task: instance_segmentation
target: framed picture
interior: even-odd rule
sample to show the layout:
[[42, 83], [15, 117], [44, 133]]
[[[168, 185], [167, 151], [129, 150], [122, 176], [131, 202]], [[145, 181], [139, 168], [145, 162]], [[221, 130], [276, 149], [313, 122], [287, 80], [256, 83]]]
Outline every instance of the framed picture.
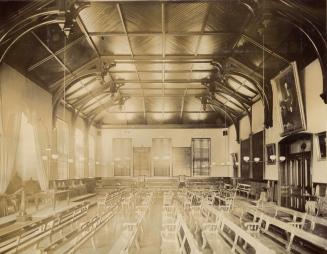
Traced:
[[276, 100], [279, 110], [280, 121], [282, 130], [280, 134], [282, 136], [288, 135], [294, 133], [305, 130], [306, 127], [302, 97], [296, 63], [292, 62], [289, 66], [273, 79], [272, 82], [274, 88], [274, 92]]
[[276, 164], [276, 160], [271, 160], [270, 157], [271, 155], [275, 155], [276, 157], [276, 144], [274, 143], [270, 143], [272, 144], [267, 144], [266, 147], [266, 160], [268, 165], [274, 165]]
[[327, 149], [326, 142], [327, 144], [326, 136], [326, 132], [321, 132], [316, 134], [317, 147], [318, 157], [319, 160], [325, 160], [327, 159], [326, 152], [327, 154]]

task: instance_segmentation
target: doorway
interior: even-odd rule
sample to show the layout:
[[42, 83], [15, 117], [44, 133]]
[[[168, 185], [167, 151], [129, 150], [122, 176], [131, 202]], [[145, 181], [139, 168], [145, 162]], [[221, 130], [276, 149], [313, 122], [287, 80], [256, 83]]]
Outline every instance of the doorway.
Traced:
[[287, 137], [279, 142], [279, 152], [280, 156], [285, 156], [285, 161], [279, 163], [279, 198], [278, 200], [280, 205], [289, 208], [300, 211], [305, 211], [305, 202], [309, 199], [312, 194], [311, 160], [312, 154], [312, 139], [313, 135], [309, 133], [299, 133]]
[[133, 152], [133, 158], [134, 162], [133, 169], [133, 176], [150, 176], [150, 167], [151, 163], [150, 156], [151, 148], [147, 147], [134, 147]]

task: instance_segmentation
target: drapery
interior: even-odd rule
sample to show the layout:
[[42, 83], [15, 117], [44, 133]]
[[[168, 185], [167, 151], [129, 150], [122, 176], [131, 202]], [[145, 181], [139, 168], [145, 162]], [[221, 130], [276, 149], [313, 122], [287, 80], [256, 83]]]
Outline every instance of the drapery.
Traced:
[[14, 173], [14, 167], [16, 156], [18, 140], [19, 140], [20, 127], [21, 123], [21, 113], [17, 113], [9, 115], [5, 114], [2, 110], [1, 115], [1, 146], [0, 161], [1, 165], [0, 176], [0, 194], [4, 194]]
[[1, 120], [0, 127], [0, 150], [0, 194], [5, 192], [13, 174], [15, 173], [15, 165], [17, 157], [17, 149], [19, 142], [22, 114], [24, 114], [33, 127], [34, 132], [35, 152], [38, 163], [35, 167], [39, 182], [42, 190], [47, 190], [49, 177], [46, 173], [46, 162], [41, 159], [46, 153], [46, 148], [50, 146], [52, 119], [52, 98], [50, 94], [13, 69], [9, 66], [5, 64], [0, 64], [0, 109], [1, 107], [0, 116]]
[[[51, 150], [49, 154], [50, 156], [46, 157], [47, 159], [48, 160], [43, 160], [43, 154], [50, 146], [50, 138], [49, 138], [51, 133], [43, 125], [42, 127], [42, 122], [39, 122], [34, 124], [33, 129], [34, 127], [34, 136], [35, 140], [36, 156], [38, 164], [37, 169], [37, 174], [40, 186], [43, 191], [47, 191], [49, 187], [50, 172], [50, 168], [49, 167], [51, 164]], [[49, 162], [50, 159], [50, 164]]]
[[19, 139], [22, 110], [23, 105], [16, 103], [22, 101], [22, 92], [17, 90], [14, 86], [14, 78], [6, 73], [7, 66], [2, 63], [0, 71], [0, 115], [1, 121], [0, 125], [1, 139], [1, 148], [0, 163], [1, 167], [0, 172], [0, 193], [5, 193], [5, 192], [14, 173], [14, 168], [17, 150], [18, 141]]

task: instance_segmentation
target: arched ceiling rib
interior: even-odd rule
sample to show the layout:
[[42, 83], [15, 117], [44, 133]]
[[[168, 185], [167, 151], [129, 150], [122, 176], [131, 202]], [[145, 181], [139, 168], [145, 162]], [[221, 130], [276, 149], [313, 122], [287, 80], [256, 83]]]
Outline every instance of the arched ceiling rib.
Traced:
[[[109, 78], [109, 84], [114, 86], [121, 85], [118, 90], [121, 97], [130, 97], [129, 106], [137, 116], [143, 115], [142, 125], [156, 120], [148, 117], [155, 112], [154, 107], [159, 108], [162, 114], [170, 117], [169, 122], [182, 123], [191, 119], [192, 114], [200, 114], [205, 117], [194, 120], [194, 124], [216, 124], [226, 115], [216, 108], [225, 107], [235, 123], [244, 113], [250, 116], [249, 108], [255, 101], [260, 100], [264, 103], [267, 115], [271, 114], [271, 92], [269, 80], [292, 61], [297, 61], [300, 68], [317, 56], [324, 67], [326, 62], [326, 38], [322, 36], [321, 12], [317, 6], [327, 7], [323, 0], [314, 6], [309, 6], [303, 2], [296, 6], [292, 0], [282, 0], [262, 3], [254, 0], [192, 1], [164, 2], [150, 1], [124, 1], [118, 4], [114, 1], [69, 1], [66, 7], [59, 0], [27, 5], [15, 18], [9, 19], [7, 25], [0, 27], [0, 51], [2, 56], [6, 56], [5, 61], [37, 83], [54, 94], [53, 104], [56, 108], [64, 98], [75, 109], [92, 119], [98, 119], [97, 112], [89, 109], [110, 107], [110, 103], [100, 103], [107, 98], [108, 90], [103, 81], [103, 65], [117, 64], [106, 73]], [[190, 98], [208, 95], [208, 91], [212, 97], [215, 93], [217, 98], [211, 101], [214, 108], [206, 112], [196, 103], [190, 106]], [[217, 63], [223, 66], [223, 73], [217, 74]], [[327, 94], [327, 82], [324, 74], [325, 86], [324, 90]], [[65, 31], [55, 23], [62, 23]], [[30, 46], [34, 50], [26, 51], [26, 46]], [[303, 41], [303, 35], [308, 36]], [[137, 123], [141, 123], [138, 116]]]

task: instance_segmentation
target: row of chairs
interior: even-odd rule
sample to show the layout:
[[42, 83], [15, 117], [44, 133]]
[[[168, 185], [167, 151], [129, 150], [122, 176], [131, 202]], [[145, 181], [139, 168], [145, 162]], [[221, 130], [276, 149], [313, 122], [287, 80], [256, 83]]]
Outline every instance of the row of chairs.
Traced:
[[[134, 246], [138, 249], [140, 248], [139, 243], [139, 238], [141, 233], [143, 233], [143, 229], [142, 225], [152, 203], [153, 193], [138, 193], [133, 194], [128, 196], [128, 200], [134, 204], [135, 204], [135, 211], [136, 219], [134, 222], [124, 223], [123, 226], [123, 230], [119, 237], [111, 249], [110, 248], [109, 254], [118, 254], [116, 253], [124, 254], [128, 254], [131, 248]], [[140, 198], [139, 202], [136, 201]]]
[[202, 253], [198, 246], [196, 241], [185, 221], [179, 209], [177, 204], [173, 201], [172, 205], [163, 205], [162, 221], [161, 242], [161, 253], [164, 254], [174, 254], [174, 253], [178, 254], [183, 253], [198, 254]]
[[40, 253], [73, 253], [86, 241], [91, 238], [92, 245], [95, 247], [94, 238], [93, 239], [94, 234], [108, 222], [118, 211], [120, 206], [120, 202], [123, 191], [120, 190], [115, 192], [105, 194], [104, 197], [100, 197], [97, 201], [97, 214], [94, 216], [84, 221], [75, 221], [75, 223], [71, 223], [70, 227], [66, 228], [65, 232], [61, 231], [60, 234], [57, 234], [38, 248]]
[[43, 239], [48, 238], [51, 240], [53, 235], [60, 231], [65, 227], [70, 224], [74, 223], [82, 217], [86, 215], [89, 207], [89, 203], [83, 201], [83, 203], [51, 216], [44, 218], [32, 221], [22, 226], [9, 228], [5, 233], [1, 235], [0, 253], [15, 253], [23, 250], [28, 248], [33, 245], [38, 248], [39, 244]]
[[[258, 222], [250, 222], [240, 223], [235, 221], [230, 213], [233, 201], [236, 195], [234, 192], [234, 198], [228, 197], [219, 197], [216, 192], [213, 196], [209, 193], [203, 197], [200, 205], [192, 205], [189, 213], [190, 217], [191, 228], [194, 228], [193, 235], [202, 235], [202, 241], [198, 239], [198, 243], [204, 251], [208, 245], [214, 253], [231, 253], [235, 252], [242, 253], [250, 253], [253, 249], [255, 253], [275, 253], [262, 244], [257, 238], [260, 232]], [[212, 201], [216, 198], [227, 201], [218, 205]]]
[[[250, 221], [252, 223], [256, 223], [259, 231], [277, 241], [288, 251], [295, 251], [299, 253], [307, 253], [311, 251], [322, 252], [322, 253], [327, 252], [327, 242], [324, 237], [326, 235], [319, 235], [314, 232], [316, 225], [320, 223], [326, 224], [326, 222], [318, 220], [313, 216], [286, 208], [276, 206], [273, 208], [267, 208], [249, 207], [243, 210], [241, 220], [246, 221]], [[284, 235], [289, 237], [285, 239]]]

